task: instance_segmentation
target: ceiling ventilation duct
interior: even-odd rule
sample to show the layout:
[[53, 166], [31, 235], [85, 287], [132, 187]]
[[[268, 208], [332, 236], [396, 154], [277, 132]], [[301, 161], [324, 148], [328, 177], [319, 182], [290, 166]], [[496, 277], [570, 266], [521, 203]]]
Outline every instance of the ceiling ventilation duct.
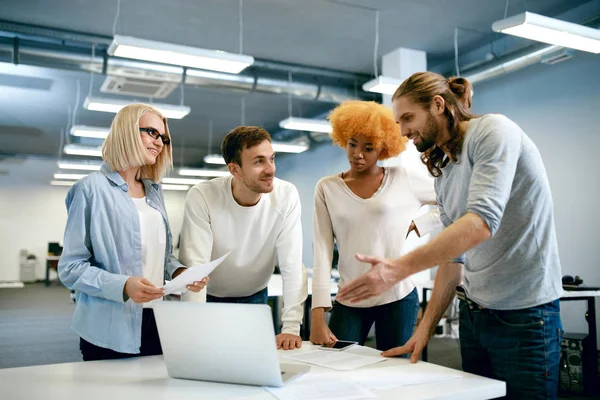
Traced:
[[[274, 94], [289, 94], [298, 98], [331, 103], [337, 103], [347, 100], [377, 100], [380, 96], [355, 90], [370, 78], [366, 75], [260, 60], [255, 60], [253, 66], [238, 74], [201, 70], [107, 56], [106, 51], [111, 42], [112, 38], [9, 22], [0, 21], [0, 62], [8, 62], [57, 69], [62, 69], [101, 73], [107, 76], [165, 82], [179, 84], [184, 80], [184, 84], [202, 87]], [[96, 56], [92, 59], [89, 52], [94, 45]], [[293, 82], [289, 82], [288, 77], [290, 71], [294, 77]]]
[[552, 65], [571, 59], [574, 55], [574, 51], [564, 48], [556, 52], [547, 56], [543, 57], [541, 61], [543, 64]]
[[123, 77], [107, 76], [104, 81], [100, 89], [101, 92], [105, 93], [143, 97], [156, 98], [165, 98], [177, 88], [177, 84], [166, 82], [145, 80], [133, 78]]
[[461, 76], [467, 79], [474, 84], [506, 74], [526, 67], [535, 64], [542, 62], [543, 59], [563, 49], [562, 47], [547, 45], [535, 45], [534, 49], [528, 48], [496, 61], [484, 64], [480, 67], [462, 72]]

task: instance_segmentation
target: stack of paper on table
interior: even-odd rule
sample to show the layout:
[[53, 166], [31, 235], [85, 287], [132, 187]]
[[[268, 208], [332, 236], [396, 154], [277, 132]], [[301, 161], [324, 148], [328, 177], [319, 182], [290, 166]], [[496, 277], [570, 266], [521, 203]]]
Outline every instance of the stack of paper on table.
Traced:
[[317, 350], [295, 355], [285, 356], [285, 357], [293, 360], [320, 366], [327, 368], [344, 371], [348, 371], [381, 362], [386, 361], [386, 358], [379, 356], [375, 357], [356, 354], [343, 351], [336, 351]]

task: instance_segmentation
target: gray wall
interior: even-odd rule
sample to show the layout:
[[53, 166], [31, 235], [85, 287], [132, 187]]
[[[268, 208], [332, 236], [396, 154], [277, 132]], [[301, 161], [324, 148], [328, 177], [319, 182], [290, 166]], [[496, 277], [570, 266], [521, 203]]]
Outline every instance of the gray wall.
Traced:
[[[552, 66], [539, 64], [481, 84], [475, 88], [474, 109], [477, 113], [495, 112], [504, 114], [518, 123], [539, 147], [546, 166], [554, 199], [556, 227], [563, 270], [563, 274], [580, 275], [589, 285], [600, 285], [600, 250], [597, 229], [600, 225], [600, 215], [596, 210], [600, 193], [598, 160], [600, 155], [600, 56], [576, 52], [574, 59]], [[304, 260], [307, 266], [312, 266], [312, 226], [311, 222], [314, 187], [320, 177], [345, 170], [347, 166], [344, 151], [325, 143], [310, 151], [299, 155], [283, 157], [277, 163], [279, 177], [291, 181], [299, 188], [303, 208]], [[565, 331], [588, 332], [584, 317], [585, 307], [582, 302], [562, 303]], [[596, 306], [600, 311], [600, 300]]]

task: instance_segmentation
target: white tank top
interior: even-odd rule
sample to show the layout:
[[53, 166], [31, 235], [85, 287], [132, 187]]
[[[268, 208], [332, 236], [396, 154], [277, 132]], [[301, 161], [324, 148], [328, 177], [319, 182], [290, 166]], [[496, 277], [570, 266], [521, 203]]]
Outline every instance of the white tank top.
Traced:
[[144, 277], [157, 287], [162, 287], [164, 283], [165, 257], [166, 245], [166, 229], [162, 216], [159, 211], [147, 204], [146, 197], [141, 198], [132, 198], [138, 212], [140, 223], [140, 230], [142, 253], [142, 271]]

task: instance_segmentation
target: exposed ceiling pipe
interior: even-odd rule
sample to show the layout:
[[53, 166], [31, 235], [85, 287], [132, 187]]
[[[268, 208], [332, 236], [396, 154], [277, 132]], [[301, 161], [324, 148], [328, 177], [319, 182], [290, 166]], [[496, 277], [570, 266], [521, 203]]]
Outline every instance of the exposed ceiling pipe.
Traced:
[[[231, 74], [179, 67], [107, 56], [106, 47], [112, 38], [0, 21], [0, 61], [58, 69], [63, 69], [88, 72], [92, 71], [118, 77], [125, 77], [158, 81], [182, 82], [191, 86], [273, 94], [290, 94], [295, 97], [309, 100], [336, 103], [351, 99], [368, 100], [377, 100], [377, 95], [356, 90], [365, 81], [370, 78], [365, 75], [261, 60], [257, 60], [254, 65], [242, 74]], [[96, 55], [92, 61], [90, 48], [96, 46]], [[293, 73], [293, 82], [288, 82], [288, 72]]]
[[535, 64], [540, 63], [543, 59], [551, 54], [563, 50], [561, 46], [545, 45], [535, 45], [522, 50], [518, 51], [510, 55], [497, 60], [482, 64], [481, 66], [469, 70], [461, 71], [461, 76], [467, 79], [474, 84], [506, 74], [526, 67]]

